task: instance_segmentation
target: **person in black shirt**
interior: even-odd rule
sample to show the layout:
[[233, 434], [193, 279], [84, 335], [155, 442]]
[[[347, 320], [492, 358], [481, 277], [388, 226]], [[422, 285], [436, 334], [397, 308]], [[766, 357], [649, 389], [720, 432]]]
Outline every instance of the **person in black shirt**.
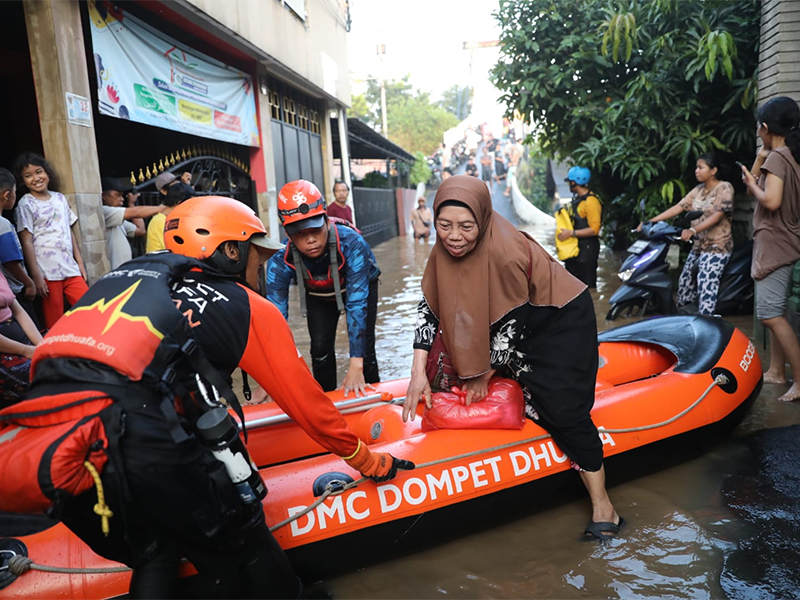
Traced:
[[465, 174], [470, 176], [477, 177], [478, 175], [478, 170], [477, 166], [475, 162], [474, 156], [470, 156], [468, 162], [466, 166]]

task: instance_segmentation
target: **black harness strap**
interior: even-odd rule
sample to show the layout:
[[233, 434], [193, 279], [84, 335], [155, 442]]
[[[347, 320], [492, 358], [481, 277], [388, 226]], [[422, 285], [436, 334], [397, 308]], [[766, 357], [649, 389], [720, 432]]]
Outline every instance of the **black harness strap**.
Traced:
[[250, 387], [249, 382], [248, 374], [242, 369], [240, 369], [242, 376], [242, 389], [244, 398], [246, 402], [250, 402], [252, 398], [252, 392]]
[[[339, 272], [338, 249], [336, 235], [332, 226], [329, 226], [328, 237], [328, 250], [331, 263], [330, 268], [331, 277], [333, 281], [334, 291], [338, 310], [340, 314], [344, 314], [345, 310]], [[301, 315], [305, 318], [307, 315], [306, 290], [305, 281], [311, 277], [302, 259], [302, 255], [294, 244], [290, 244], [292, 254], [292, 258], [298, 275], [297, 280], [298, 289], [300, 300]]]
[[307, 277], [309, 277], [308, 273], [299, 251], [294, 244], [290, 244], [293, 261], [297, 271], [298, 276], [296, 277], [298, 287], [300, 303], [301, 314], [303, 318], [307, 317], [306, 293], [305, 288], [305, 281]]
[[328, 243], [331, 265], [330, 270], [333, 281], [335, 294], [337, 305], [340, 315], [345, 313], [342, 295], [338, 261], [338, 251], [336, 237], [332, 227], [330, 227]]

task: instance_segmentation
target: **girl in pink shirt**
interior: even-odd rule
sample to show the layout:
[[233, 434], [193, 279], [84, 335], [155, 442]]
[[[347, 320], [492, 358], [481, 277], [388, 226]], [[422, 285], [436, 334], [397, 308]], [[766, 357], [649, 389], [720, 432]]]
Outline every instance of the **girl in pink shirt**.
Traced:
[[32, 320], [16, 299], [5, 278], [0, 272], [0, 409], [21, 400], [29, 386], [30, 361], [36, 346], [43, 339]]

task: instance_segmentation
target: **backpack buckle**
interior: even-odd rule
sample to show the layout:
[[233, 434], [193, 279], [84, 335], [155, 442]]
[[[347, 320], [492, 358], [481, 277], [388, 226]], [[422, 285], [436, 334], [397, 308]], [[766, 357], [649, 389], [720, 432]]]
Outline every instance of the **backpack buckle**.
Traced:
[[181, 348], [181, 352], [182, 352], [188, 356], [192, 356], [197, 349], [198, 345], [195, 339], [188, 339]]
[[177, 376], [177, 371], [171, 367], [168, 367], [165, 371], [161, 378], [164, 383], [168, 386], [172, 386]]

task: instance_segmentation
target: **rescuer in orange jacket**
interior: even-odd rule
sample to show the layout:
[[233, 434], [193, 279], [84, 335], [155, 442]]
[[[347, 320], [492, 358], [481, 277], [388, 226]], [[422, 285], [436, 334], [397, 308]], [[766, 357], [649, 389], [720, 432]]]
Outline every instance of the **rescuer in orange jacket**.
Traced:
[[[154, 277], [134, 263], [160, 255], [152, 254], [122, 266], [96, 283], [120, 281], [120, 294], [84, 307], [79, 303], [71, 311], [85, 321], [71, 320], [68, 312], [55, 337], [33, 359], [32, 398], [97, 389], [117, 401], [125, 410], [124, 431], [115, 443], [109, 438], [109, 448], [118, 443], [124, 477], [117, 477], [106, 467], [102, 475], [109, 507], [118, 517], [108, 536], [100, 534], [99, 517], [91, 511], [96, 497], [93, 489], [63, 503], [62, 520], [98, 554], [134, 567], [130, 597], [168, 597], [175, 594], [178, 562], [183, 556], [196, 566], [205, 587], [194, 594], [211, 592], [215, 597], [297, 597], [302, 589], [288, 560], [266, 526], [260, 501], [244, 506], [219, 462], [191, 435], [176, 438], [175, 423], [191, 432], [191, 418], [182, 412], [175, 420], [144, 382], [148, 378], [132, 376], [133, 351], [123, 353], [119, 335], [115, 338], [116, 350], [101, 358], [96, 349], [109, 347], [102, 335], [122, 321], [140, 323], [147, 318], [147, 298], [136, 298], [136, 277]], [[288, 324], [275, 306], [254, 291], [264, 262], [281, 246], [267, 237], [263, 224], [252, 210], [238, 201], [220, 197], [197, 197], [184, 202], [171, 213], [165, 225], [165, 245], [171, 252], [198, 259], [209, 267], [190, 270], [170, 291], [173, 303], [190, 323], [192, 335], [213, 367], [227, 378], [239, 366], [257, 381], [275, 401], [313, 439], [367, 477], [379, 482], [394, 478], [398, 469], [414, 469], [413, 463], [370, 451], [353, 433], [309, 371], [296, 347]], [[107, 319], [93, 334], [91, 345], [81, 341], [81, 330], [70, 331], [69, 323], [85, 323], [87, 318]], [[101, 306], [94, 318], [91, 308]]]

